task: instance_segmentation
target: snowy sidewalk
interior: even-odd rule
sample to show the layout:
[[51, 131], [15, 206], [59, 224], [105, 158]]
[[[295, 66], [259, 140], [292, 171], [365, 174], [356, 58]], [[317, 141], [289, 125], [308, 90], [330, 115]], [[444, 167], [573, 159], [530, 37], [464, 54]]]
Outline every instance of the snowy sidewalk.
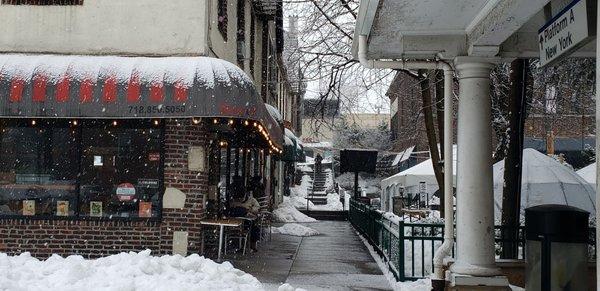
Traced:
[[387, 280], [380, 270], [361, 240], [347, 221], [321, 221], [314, 223], [304, 223], [322, 234], [310, 237], [299, 237], [277, 234], [273, 234], [272, 241], [260, 245], [258, 253], [248, 255], [243, 259], [231, 261], [234, 266], [255, 276], [269, 290], [275, 290], [283, 283], [288, 283], [297, 288], [303, 288], [309, 290], [355, 290], [359, 289], [382, 290], [391, 290]]

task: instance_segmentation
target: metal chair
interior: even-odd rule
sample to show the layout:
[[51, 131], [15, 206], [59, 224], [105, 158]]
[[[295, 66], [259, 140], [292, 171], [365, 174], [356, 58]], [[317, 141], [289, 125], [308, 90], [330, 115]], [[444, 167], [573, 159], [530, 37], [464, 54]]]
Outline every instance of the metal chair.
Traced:
[[268, 230], [269, 241], [271, 240], [272, 234], [272, 228], [273, 214], [269, 211], [270, 207], [270, 201], [269, 197], [261, 197], [257, 199], [259, 204], [260, 208], [257, 222], [260, 229], [260, 241], [266, 239], [267, 231]]
[[[227, 251], [229, 243], [234, 240], [238, 240], [238, 249], [242, 248], [242, 254], [245, 255], [249, 238], [250, 233], [251, 225], [242, 224], [240, 227], [234, 228], [226, 232], [224, 236], [224, 242], [225, 240], [224, 249], [224, 254], [227, 254]], [[242, 246], [243, 244], [243, 249]]]

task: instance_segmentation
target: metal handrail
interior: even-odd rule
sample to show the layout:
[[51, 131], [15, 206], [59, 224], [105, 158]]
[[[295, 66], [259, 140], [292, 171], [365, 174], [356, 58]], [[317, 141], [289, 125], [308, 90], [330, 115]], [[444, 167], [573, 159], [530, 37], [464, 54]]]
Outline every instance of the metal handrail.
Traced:
[[[354, 228], [358, 230], [373, 247], [376, 252], [383, 258], [389, 269], [399, 281], [414, 280], [426, 277], [433, 272], [433, 255], [444, 239], [444, 225], [433, 223], [407, 223], [403, 221], [395, 222], [385, 217], [382, 212], [351, 198], [348, 216]], [[524, 227], [520, 226], [516, 242], [521, 250], [518, 258], [525, 259], [525, 242]], [[589, 256], [590, 260], [596, 260], [595, 235], [595, 228], [590, 228]], [[500, 242], [516, 240], [503, 238], [500, 230], [508, 228], [504, 226], [495, 226], [495, 241], [498, 247]], [[452, 257], [456, 249], [452, 248]]]

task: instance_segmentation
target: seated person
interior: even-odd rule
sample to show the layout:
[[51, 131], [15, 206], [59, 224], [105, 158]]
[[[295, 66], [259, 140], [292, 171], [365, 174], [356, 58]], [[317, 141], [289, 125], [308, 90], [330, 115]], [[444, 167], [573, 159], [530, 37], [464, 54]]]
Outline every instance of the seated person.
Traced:
[[[232, 194], [233, 198], [230, 205], [230, 212], [229, 210], [231, 216], [242, 217], [256, 218], [260, 208], [258, 201], [251, 196], [247, 194], [242, 183], [237, 184], [235, 178], [232, 184]], [[256, 245], [260, 235], [260, 230], [257, 225], [249, 221], [245, 221], [246, 225], [247, 226], [251, 225], [250, 232], [250, 249], [253, 251], [257, 251]]]

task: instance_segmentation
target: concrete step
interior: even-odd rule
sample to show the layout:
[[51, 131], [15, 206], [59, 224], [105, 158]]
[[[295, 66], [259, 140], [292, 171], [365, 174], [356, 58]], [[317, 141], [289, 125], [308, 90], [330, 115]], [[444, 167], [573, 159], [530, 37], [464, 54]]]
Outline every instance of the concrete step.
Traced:
[[328, 220], [339, 221], [343, 221], [347, 220], [347, 211], [329, 211], [303, 210], [299, 210], [304, 214], [319, 220]]
[[313, 193], [314, 192], [316, 193], [321, 192], [326, 192], [327, 189], [325, 188], [315, 188], [313, 192], [313, 190], [314, 189], [310, 188], [306, 190], [309, 195]]
[[325, 198], [315, 198], [313, 199], [308, 199], [315, 205], [326, 205], [327, 203], [327, 199]]

